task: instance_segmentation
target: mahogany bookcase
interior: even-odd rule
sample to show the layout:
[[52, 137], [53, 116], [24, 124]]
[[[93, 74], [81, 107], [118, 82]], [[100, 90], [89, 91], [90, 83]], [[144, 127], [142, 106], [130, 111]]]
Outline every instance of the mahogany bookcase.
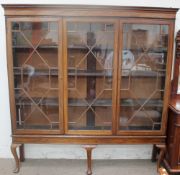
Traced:
[[[12, 124], [12, 144], [11, 149], [16, 161], [15, 173], [19, 171], [20, 160], [24, 160], [23, 145], [28, 143], [41, 144], [82, 144], [87, 151], [88, 165], [87, 175], [92, 174], [91, 165], [91, 152], [95, 145], [104, 144], [155, 144], [163, 153], [166, 136], [167, 114], [170, 94], [171, 73], [173, 53], [174, 29], [175, 16], [178, 9], [166, 8], [126, 7], [73, 5], [9, 5], [3, 5], [5, 11], [6, 21], [8, 73], [9, 78], [10, 105]], [[20, 147], [20, 158], [17, 157], [16, 147]], [[160, 161], [160, 155], [158, 165]]]

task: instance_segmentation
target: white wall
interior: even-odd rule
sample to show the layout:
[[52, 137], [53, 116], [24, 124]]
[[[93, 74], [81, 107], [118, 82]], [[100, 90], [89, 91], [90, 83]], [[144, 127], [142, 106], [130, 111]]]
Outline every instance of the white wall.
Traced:
[[[0, 158], [8, 158], [12, 157], [10, 152], [11, 134], [10, 116], [9, 107], [8, 80], [7, 78], [6, 53], [5, 29], [4, 13], [2, 7], [0, 7]], [[102, 145], [95, 149], [93, 156], [97, 159], [133, 159], [137, 158], [142, 159], [148, 159], [151, 155], [152, 145], [107, 145], [109, 146]], [[25, 145], [25, 153], [27, 158], [68, 158], [72, 159], [76, 158], [85, 158], [85, 153], [81, 146], [77, 145]], [[140, 0], [142, 1], [136, 0], [102, 0], [93, 0], [89, 1], [85, 0], [61, 0], [60, 3], [63, 4], [81, 4], [102, 5], [106, 5], [143, 6], [169, 7], [180, 8], [180, 0]], [[36, 3], [41, 4], [46, 4], [50, 3], [53, 4], [57, 4], [60, 2], [57, 0], [17, 0], [0, 0], [0, 4], [12, 4], [19, 3], [26, 4], [34, 4]], [[176, 32], [180, 27], [180, 13], [178, 13], [176, 23]]]

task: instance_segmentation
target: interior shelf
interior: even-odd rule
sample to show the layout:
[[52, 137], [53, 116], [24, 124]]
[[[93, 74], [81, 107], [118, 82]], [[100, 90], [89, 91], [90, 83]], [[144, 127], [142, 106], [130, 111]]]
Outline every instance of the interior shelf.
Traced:
[[[58, 98], [44, 98], [42, 101], [41, 98], [32, 98], [35, 103], [43, 106], [56, 106], [60, 105], [58, 103]], [[94, 101], [90, 100], [92, 101], [88, 101], [86, 102], [85, 100], [75, 99], [69, 99], [68, 102], [68, 106], [76, 107], [80, 106], [78, 107], [85, 107], [90, 106], [87, 104], [90, 104]], [[112, 100], [110, 99], [105, 100], [103, 99], [98, 99], [100, 100], [96, 100], [92, 105], [93, 106], [104, 106], [104, 107], [108, 106], [112, 106]], [[34, 105], [34, 103], [29, 99], [25, 97], [23, 98], [24, 97], [18, 98], [16, 96], [16, 105]]]
[[[155, 47], [154, 48], [150, 48], [146, 51], [147, 55], [149, 53], [166, 53], [167, 52], [167, 48], [159, 47]], [[137, 52], [135, 53], [140, 52], [145, 52], [145, 50], [141, 48], [133, 48], [135, 49], [132, 48], [128, 50], [132, 51], [130, 52]]]
[[[27, 69], [23, 69], [23, 73], [21, 70], [22, 68], [15, 67], [14, 70], [14, 74], [17, 75], [22, 75], [20, 74], [27, 75], [32, 74], [33, 76], [37, 75], [38, 76], [49, 75], [58, 76], [58, 68], [50, 69], [31, 69], [33, 70]], [[96, 77], [101, 77], [103, 76], [108, 77], [112, 77], [112, 71], [106, 70], [108, 71], [103, 71], [97, 70], [96, 72], [92, 72], [84, 70], [79, 70], [75, 71], [73, 70], [69, 70], [68, 72], [68, 76], [78, 76], [85, 77], [89, 76]], [[122, 72], [122, 77], [125, 78], [130, 76], [133, 77], [141, 77], [139, 78], [146, 77], [150, 77], [148, 78], [155, 77], [165, 77], [165, 73], [164, 72], [160, 72], [158, 73], [154, 71], [143, 71], [137, 70], [135, 71], [127, 72]]]
[[[68, 49], [70, 49], [74, 50], [72, 49], [77, 50], [87, 50], [88, 52], [89, 48], [88, 47], [81, 45], [70, 45], [69, 44]], [[97, 51], [104, 50], [113, 51], [114, 50], [113, 46], [112, 48], [108, 48], [95, 46], [95, 47], [92, 48], [93, 51]]]
[[[58, 74], [58, 67], [57, 69], [53, 68], [55, 69], [36, 69], [32, 70], [33, 71], [35, 72], [31, 72], [31, 71], [30, 69], [26, 70], [28, 69], [23, 69], [23, 72], [21, 72], [21, 69], [23, 68], [14, 68], [14, 74], [17, 75], [21, 75], [21, 74], [25, 75], [29, 75], [29, 74], [33, 73], [33, 76], [38, 75], [36, 76], [40, 75], [38, 76], [45, 75], [52, 75], [57, 76]], [[112, 77], [112, 76], [111, 72], [102, 71], [90, 72], [84, 70], [80, 70], [74, 71], [69, 70], [68, 72], [68, 76], [84, 76], [82, 77], [91, 76], [96, 77], [100, 76], [100, 77], [104, 76], [108, 77]]]
[[105, 107], [112, 106], [112, 100], [110, 99], [100, 99], [96, 100], [93, 104], [93, 100], [89, 100], [73, 99], [69, 99], [68, 102], [68, 106], [77, 107], [82, 107], [80, 106], [84, 107], [89, 106], [91, 103], [92, 105], [90, 106], [100, 106]]
[[14, 68], [14, 75], [22, 75], [20, 74], [26, 75], [30, 75], [30, 74], [34, 76], [41, 76], [52, 75], [57, 76], [58, 74], [58, 68], [56, 69], [57, 68], [51, 69], [32, 69], [34, 68], [30, 69], [23, 69], [23, 73], [21, 70], [23, 68]]
[[[72, 45], [68, 46], [68, 49], [81, 50], [85, 50], [89, 51], [87, 50], [91, 49], [85, 46], [77, 45]], [[58, 46], [56, 45], [40, 45], [36, 48], [39, 49], [45, 49], [58, 48]], [[29, 49], [33, 48], [29, 45], [15, 45], [17, 46], [13, 46], [12, 48], [17, 49]], [[107, 50], [111, 51], [115, 49], [113, 48], [107, 48], [97, 47], [93, 47], [92, 50], [94, 51]]]
[[[69, 129], [74, 130], [88, 130], [86, 131], [91, 130], [111, 130], [112, 127], [110, 126], [79, 126], [78, 128], [77, 124], [74, 124], [74, 125], [70, 123], [69, 125]], [[108, 125], [113, 125], [111, 123]]]
[[[165, 53], [167, 52], [167, 48], [151, 48], [153, 49], [149, 49], [147, 53], [147, 54], [150, 53]], [[68, 49], [86, 50], [89, 50], [89, 48], [84, 45], [70, 45], [69, 44]], [[101, 50], [106, 50], [113, 51], [114, 49], [113, 47], [109, 48], [108, 46], [108, 48], [95, 46], [92, 50], [98, 51]], [[135, 48], [137, 49], [130, 49], [131, 52], [137, 52], [135, 53], [140, 52], [144, 53], [143, 52], [145, 51], [142, 49]]]
[[[58, 103], [58, 98], [46, 98], [42, 100], [40, 99], [42, 98], [33, 98], [33, 100], [36, 104], [47, 106], [45, 105], [50, 106], [56, 106], [60, 105]], [[75, 99], [77, 100], [73, 99], [69, 99], [68, 102], [68, 106], [77, 107], [81, 107], [90, 106], [87, 104], [91, 104], [93, 102], [92, 100], [87, 102], [83, 101], [85, 100]], [[101, 99], [100, 100], [96, 100], [92, 105], [93, 106], [112, 106], [112, 100], [106, 99], [108, 100]], [[34, 105], [34, 103], [27, 98], [23, 98], [21, 97], [20, 99], [16, 98], [16, 105]]]
[[19, 125], [18, 123], [18, 129], [25, 129], [23, 128], [30, 129], [40, 129], [38, 130], [43, 129], [58, 129], [59, 127], [59, 123], [55, 124], [48, 124], [36, 125], [38, 124], [34, 125], [30, 124], [24, 124], [23, 122], [23, 125]]
[[147, 101], [147, 102], [146, 104], [145, 101], [147, 100], [145, 99], [135, 99], [137, 100], [129, 99], [121, 99], [121, 102], [120, 103], [122, 107], [126, 107], [139, 106], [144, 104], [145, 103], [145, 108], [146, 107], [163, 107], [163, 101], [161, 100], [152, 99]]
[[[68, 102], [68, 106], [75, 107], [84, 107], [88, 106], [92, 104], [92, 106], [100, 106], [105, 107], [112, 106], [112, 100], [110, 99], [97, 99], [93, 104], [93, 100], [71, 99], [69, 99]], [[58, 103], [58, 98], [51, 97], [45, 98], [41, 100], [41, 98], [37, 97], [36, 98], [32, 98], [35, 103], [38, 104], [38, 103], [41, 105], [56, 106], [60, 105]], [[121, 99], [121, 101], [120, 103], [122, 107], [133, 107], [143, 105], [146, 100], [144, 99], [137, 99], [136, 101], [131, 99]], [[163, 107], [163, 103], [162, 100], [151, 99], [144, 105], [147, 107]], [[33, 103], [29, 98], [25, 97], [24, 98], [22, 97], [20, 98], [16, 97], [16, 104], [19, 105], [33, 105]]]
[[25, 106], [23, 105], [29, 105], [27, 106], [31, 105], [35, 105], [33, 104], [35, 103], [43, 106], [59, 106], [58, 99], [59, 98], [52, 98], [48, 97], [50, 98], [45, 98], [41, 100], [41, 98], [35, 97], [37, 98], [32, 98], [34, 102], [34, 103], [30, 100], [30, 99], [26, 97], [22, 98], [24, 97], [18, 98], [16, 96], [16, 105], [21, 106], [21, 105]]
[[152, 128], [152, 126], [148, 126], [144, 125], [145, 126], [120, 126], [120, 128], [118, 129], [122, 130], [126, 130], [124, 131], [128, 130], [126, 131], [133, 130], [142, 130], [140, 131], [144, 130], [148, 130], [146, 129], [151, 130], [159, 130], [160, 129], [160, 125], [155, 126], [157, 127]]
[[154, 77], [158, 77], [156, 76], [161, 77], [165, 77], [165, 70], [161, 72], [157, 72], [149, 70], [139, 70], [125, 71], [122, 70], [122, 77], [125, 77], [123, 78], [131, 76], [132, 77], [151, 77], [149, 78]]
[[[58, 48], [58, 46], [56, 45], [40, 45], [36, 48], [39, 49], [51, 49]], [[16, 45], [18, 46], [14, 46], [11, 48], [16, 49], [34, 49], [30, 46], [28, 45]]]
[[69, 76], [91, 76], [96, 77], [100, 76], [100, 77], [104, 76], [108, 77], [112, 77], [112, 71], [110, 70], [109, 72], [108, 70], [106, 71], [96, 70], [95, 72], [84, 70], [76, 70], [78, 71], [74, 70], [76, 71], [72, 70], [69, 70], [68, 73]]

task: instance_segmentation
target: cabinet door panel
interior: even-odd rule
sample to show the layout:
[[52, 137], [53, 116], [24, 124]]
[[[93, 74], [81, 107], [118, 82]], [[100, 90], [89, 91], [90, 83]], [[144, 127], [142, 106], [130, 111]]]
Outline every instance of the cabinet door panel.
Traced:
[[169, 26], [165, 24], [150, 24], [126, 23], [122, 24], [123, 31], [123, 35], [122, 48], [123, 46], [121, 68], [120, 97], [119, 120], [119, 130], [124, 131], [132, 130], [137, 131], [145, 130], [150, 131], [157, 130], [155, 131], [161, 130], [161, 126], [165, 91], [165, 84], [166, 76], [168, 40]]
[[94, 21], [96, 20], [88, 21], [83, 20], [77, 21], [66, 21], [67, 39], [67, 64], [68, 70], [67, 72], [68, 80], [67, 84], [68, 88], [68, 106], [67, 113], [68, 117], [67, 124], [67, 130], [73, 130], [73, 134], [77, 131], [86, 131], [86, 134], [95, 131], [103, 131], [111, 133], [112, 127], [112, 120], [114, 115], [112, 109], [114, 97], [113, 96], [114, 78], [113, 71], [114, 73], [115, 56], [114, 52], [116, 52], [115, 45], [116, 23], [113, 21]]
[[11, 30], [11, 37], [12, 53], [13, 61], [12, 65], [13, 67], [14, 87], [15, 111], [16, 129], [30, 130], [37, 130], [38, 133], [41, 130], [57, 130], [58, 134], [62, 129], [62, 110], [59, 106], [61, 99], [60, 95], [59, 77], [61, 76], [60, 57], [61, 40], [59, 34], [61, 30], [61, 22], [57, 19], [50, 20], [46, 19], [41, 20], [22, 20], [18, 19], [10, 22]]

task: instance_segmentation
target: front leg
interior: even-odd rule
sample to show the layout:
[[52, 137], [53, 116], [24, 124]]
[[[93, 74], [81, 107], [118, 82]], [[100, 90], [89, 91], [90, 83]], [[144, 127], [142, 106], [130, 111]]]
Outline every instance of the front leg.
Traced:
[[19, 147], [23, 144], [18, 144], [12, 143], [11, 146], [11, 151], [14, 157], [15, 163], [15, 168], [13, 172], [16, 173], [18, 173], [20, 169], [20, 161], [17, 154], [17, 147]]
[[160, 144], [155, 146], [160, 149], [160, 152], [157, 163], [157, 172], [159, 170], [160, 166], [161, 163], [164, 157], [166, 149], [166, 145], [164, 144]]
[[95, 145], [86, 145], [82, 146], [86, 149], [87, 155], [87, 175], [92, 175], [92, 150], [97, 146]]

